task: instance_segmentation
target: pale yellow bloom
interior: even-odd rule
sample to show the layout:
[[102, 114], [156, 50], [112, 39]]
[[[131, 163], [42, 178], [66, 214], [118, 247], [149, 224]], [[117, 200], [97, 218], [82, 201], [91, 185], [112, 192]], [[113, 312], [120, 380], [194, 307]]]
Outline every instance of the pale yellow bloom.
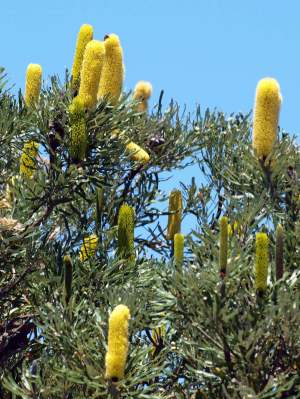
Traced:
[[81, 98], [86, 108], [93, 108], [97, 103], [97, 93], [99, 85], [100, 78], [105, 56], [105, 52], [104, 43], [100, 41], [95, 40], [91, 40], [86, 46], [82, 65], [80, 85], [79, 92], [78, 96]]
[[149, 162], [150, 158], [149, 154], [143, 149], [140, 146], [133, 142], [131, 142], [127, 144], [126, 148], [126, 152], [128, 152], [131, 160], [134, 161], [139, 162], [143, 164], [147, 164], [145, 163]]
[[116, 34], [111, 34], [106, 37], [104, 41], [105, 51], [105, 58], [99, 86], [98, 95], [98, 99], [101, 99], [107, 96], [109, 101], [114, 106], [118, 101], [122, 91], [124, 76], [123, 53], [119, 38]]
[[272, 150], [277, 137], [279, 115], [282, 98], [280, 92], [280, 87], [277, 81], [271, 78], [265, 78], [260, 80], [257, 86], [254, 111], [253, 128], [253, 148], [256, 155], [259, 159], [262, 159], [268, 157]]
[[28, 107], [33, 106], [38, 100], [40, 93], [42, 74], [42, 69], [40, 65], [38, 64], [29, 64], [27, 68], [26, 76], [25, 97], [25, 102]]
[[105, 367], [106, 365], [105, 377], [106, 379], [119, 380], [123, 378], [125, 369], [128, 352], [129, 343], [128, 342], [128, 324], [130, 317], [130, 312], [127, 306], [121, 304], [117, 306], [112, 312], [109, 319], [108, 344], [108, 347], [105, 359]]
[[72, 69], [72, 86], [73, 90], [77, 91], [79, 89], [82, 64], [85, 50], [86, 46], [93, 38], [93, 27], [87, 24], [83, 24], [80, 28], [77, 38], [76, 48], [74, 58]]
[[139, 101], [139, 103], [137, 107], [138, 112], [143, 112], [147, 111], [148, 107], [148, 100], [150, 97], [152, 93], [152, 86], [150, 82], [142, 81], [140, 81], [136, 84], [133, 95], [133, 99]]

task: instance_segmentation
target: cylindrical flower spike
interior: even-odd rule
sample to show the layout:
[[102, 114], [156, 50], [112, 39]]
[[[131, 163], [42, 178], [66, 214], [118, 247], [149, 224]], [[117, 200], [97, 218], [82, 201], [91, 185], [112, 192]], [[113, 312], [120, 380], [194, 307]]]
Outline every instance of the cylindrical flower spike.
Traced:
[[133, 99], [139, 101], [139, 103], [137, 107], [137, 111], [140, 112], [146, 112], [148, 109], [148, 100], [150, 97], [152, 93], [152, 86], [150, 82], [144, 81], [140, 81], [136, 84], [133, 95]]
[[118, 218], [118, 255], [124, 259], [127, 259], [133, 261], [135, 260], [134, 241], [134, 223], [135, 213], [133, 208], [127, 204], [123, 204], [120, 208]]
[[85, 110], [84, 103], [81, 97], [75, 97], [69, 107], [69, 114], [70, 136], [70, 153], [71, 157], [74, 162], [80, 162], [85, 158], [88, 142], [85, 118]]
[[37, 142], [33, 141], [28, 141], [30, 142], [24, 144], [21, 157], [20, 158], [20, 174], [24, 176], [25, 177], [30, 178], [34, 175], [33, 174], [36, 169], [36, 157], [38, 153], [39, 144]]
[[184, 234], [180, 233], [176, 233], [174, 236], [174, 259], [177, 266], [182, 266], [184, 253]]
[[225, 274], [226, 274], [227, 265], [228, 253], [228, 219], [226, 216], [222, 216], [220, 220], [219, 227], [220, 225], [220, 231], [219, 262], [219, 267], [220, 273]]
[[111, 314], [109, 318], [108, 343], [108, 347], [105, 359], [105, 378], [111, 380], [115, 382], [123, 378], [125, 369], [128, 352], [129, 343], [128, 340], [128, 323], [130, 319], [130, 312], [127, 306], [121, 304], [115, 307]]
[[74, 92], [78, 92], [80, 84], [80, 78], [83, 59], [86, 46], [93, 38], [93, 27], [87, 24], [83, 24], [80, 28], [77, 38], [76, 48], [74, 58], [72, 69], [72, 88]]
[[79, 256], [81, 261], [84, 261], [89, 258], [95, 256], [97, 250], [98, 242], [98, 238], [96, 234], [93, 234], [89, 236], [84, 238], [83, 240], [83, 244], [80, 250]]
[[140, 146], [133, 142], [131, 142], [126, 145], [126, 151], [129, 155], [130, 159], [133, 161], [139, 162], [143, 164], [145, 164], [149, 162], [150, 158], [149, 154], [143, 149]]
[[100, 41], [95, 40], [91, 40], [86, 46], [84, 54], [81, 72], [80, 85], [79, 92], [79, 96], [83, 101], [85, 108], [93, 108], [97, 103], [97, 93], [102, 69], [105, 57], [105, 50], [104, 43]]
[[68, 304], [72, 294], [72, 285], [73, 271], [73, 267], [72, 262], [70, 256], [66, 255], [65, 257], [64, 255], [64, 263], [65, 267], [64, 276], [64, 284], [65, 296], [65, 300], [66, 304]]
[[104, 191], [102, 186], [101, 188], [97, 188], [96, 193], [96, 225], [98, 230], [100, 230], [101, 226], [101, 220], [104, 203]]
[[98, 92], [98, 100], [107, 96], [109, 101], [113, 106], [117, 103], [121, 94], [122, 90], [124, 75], [123, 55], [123, 51], [118, 36], [114, 34], [106, 35], [104, 42], [105, 50], [105, 59]]
[[29, 64], [27, 68], [26, 76], [25, 97], [25, 102], [28, 108], [29, 107], [34, 106], [37, 102], [39, 98], [41, 86], [42, 74], [42, 67], [38, 64]]
[[277, 81], [271, 78], [265, 78], [260, 80], [257, 86], [254, 111], [253, 130], [253, 148], [255, 153], [258, 158], [264, 160], [271, 152], [277, 137], [279, 115], [282, 98], [280, 92], [280, 87]]
[[256, 234], [256, 246], [255, 269], [255, 285], [257, 291], [263, 293], [267, 288], [268, 267], [269, 265], [269, 254], [268, 250], [269, 242], [268, 237], [266, 233], [261, 232]]
[[170, 240], [174, 240], [174, 236], [175, 234], [180, 232], [181, 228], [182, 208], [182, 196], [180, 191], [178, 190], [173, 190], [170, 195], [169, 200], [169, 213], [168, 218], [167, 239]]
[[276, 231], [275, 257], [276, 271], [276, 280], [278, 280], [282, 278], [284, 270], [283, 260], [284, 242], [284, 233], [283, 228], [281, 224], [278, 224]]

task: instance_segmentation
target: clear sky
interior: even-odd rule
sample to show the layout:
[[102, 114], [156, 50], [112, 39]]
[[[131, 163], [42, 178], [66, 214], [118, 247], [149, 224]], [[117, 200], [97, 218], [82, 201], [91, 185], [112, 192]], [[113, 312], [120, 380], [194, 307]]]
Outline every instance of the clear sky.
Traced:
[[[215, 107], [228, 113], [241, 111], [248, 112], [252, 108], [256, 84], [261, 77], [272, 76], [280, 82], [283, 98], [280, 125], [285, 130], [299, 136], [300, 124], [300, 103], [299, 99], [300, 79], [300, 0], [99, 0], [2, 0], [1, 5], [0, 43], [1, 63], [6, 69], [11, 83], [23, 89], [26, 68], [29, 63], [41, 63], [44, 77], [57, 72], [62, 77], [66, 67], [71, 68], [77, 34], [81, 23], [93, 24], [95, 37], [101, 40], [106, 33], [117, 33], [120, 37], [124, 52], [126, 72], [125, 89], [130, 91], [139, 79], [152, 81], [154, 91], [152, 102], [156, 102], [162, 88], [165, 92], [165, 106], [171, 97], [192, 111], [197, 103], [203, 108]], [[178, 174], [167, 185], [168, 189], [178, 184], [178, 178], [188, 180], [195, 173], [194, 169]]]
[[10, 0], [1, 2], [0, 46], [1, 54], [1, 63], [7, 70], [11, 83], [23, 88], [25, 71], [29, 62], [39, 63], [43, 66], [44, 76], [55, 73], [62, 75], [65, 68], [71, 68], [77, 32], [82, 23], [93, 24], [96, 38], [102, 39], [105, 34], [115, 32], [120, 36], [124, 50], [126, 70], [125, 89], [131, 89], [139, 79], [150, 80], [154, 87], [153, 101], [157, 100], [160, 90], [165, 89], [166, 101], [172, 97], [192, 110], [197, 102], [203, 107], [215, 107], [229, 113], [239, 111], [248, 112], [252, 107], [256, 83], [261, 77], [270, 76], [277, 78], [280, 83], [284, 101], [281, 114], [281, 126], [288, 131], [298, 133], [300, 126], [299, 114], [300, 106], [299, 96], [300, 80], [300, 1], [295, 0], [123, 0]]

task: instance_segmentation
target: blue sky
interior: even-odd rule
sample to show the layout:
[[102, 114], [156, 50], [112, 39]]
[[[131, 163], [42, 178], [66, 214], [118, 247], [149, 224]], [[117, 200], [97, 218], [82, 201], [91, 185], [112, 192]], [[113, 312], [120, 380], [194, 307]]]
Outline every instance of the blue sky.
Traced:
[[[299, 111], [300, 67], [299, 32], [300, 1], [296, 0], [204, 0], [67, 0], [9, 0], [1, 3], [0, 46], [1, 64], [6, 68], [10, 82], [16, 84], [16, 88], [23, 88], [26, 68], [29, 63], [41, 63], [44, 77], [58, 72], [62, 77], [66, 67], [71, 69], [77, 33], [81, 24], [88, 23], [93, 25], [95, 38], [102, 39], [105, 34], [113, 32], [119, 34], [124, 51], [126, 71], [125, 90], [132, 89], [139, 79], [152, 81], [154, 91], [152, 102], [156, 102], [162, 88], [165, 92], [165, 106], [171, 97], [192, 111], [197, 103], [203, 108], [215, 107], [228, 113], [241, 111], [246, 113], [252, 108], [256, 84], [260, 78], [267, 76], [275, 77], [280, 82], [283, 99], [280, 123], [281, 127], [294, 134], [298, 134], [300, 128]], [[190, 180], [194, 170], [178, 174], [169, 184], [168, 189], [178, 184], [178, 178]]]
[[95, 37], [101, 39], [107, 33], [115, 32], [120, 36], [124, 50], [126, 70], [125, 89], [131, 89], [139, 79], [150, 80], [154, 87], [153, 101], [157, 100], [160, 90], [165, 89], [166, 101], [172, 97], [192, 110], [197, 102], [203, 107], [216, 107], [226, 112], [249, 111], [252, 107], [256, 83], [261, 77], [270, 76], [277, 78], [280, 83], [284, 100], [281, 115], [281, 126], [288, 131], [298, 133], [300, 125], [298, 116], [300, 104], [299, 98], [300, 78], [299, 24], [300, 2], [296, 0], [285, 2], [281, 0], [143, 0], [50, 0], [26, 0], [10, 0], [1, 3], [1, 63], [7, 70], [11, 83], [23, 88], [25, 72], [28, 62], [41, 63], [45, 76], [58, 72], [62, 77], [65, 67], [71, 68], [77, 32], [82, 22], [94, 25]]

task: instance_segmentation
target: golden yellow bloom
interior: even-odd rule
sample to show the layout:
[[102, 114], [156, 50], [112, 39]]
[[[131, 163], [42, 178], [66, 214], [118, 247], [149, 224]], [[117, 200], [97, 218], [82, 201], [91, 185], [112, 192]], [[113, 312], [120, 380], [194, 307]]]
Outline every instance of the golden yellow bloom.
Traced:
[[105, 51], [105, 59], [98, 92], [98, 99], [108, 96], [109, 101], [113, 106], [117, 103], [121, 94], [122, 90], [124, 76], [123, 55], [123, 51], [118, 36], [114, 34], [111, 34], [106, 37], [104, 41]]
[[220, 220], [219, 227], [220, 225], [220, 231], [219, 262], [219, 268], [221, 273], [226, 273], [227, 264], [228, 252], [228, 219], [226, 216], [222, 216]]
[[139, 162], [143, 164], [145, 164], [150, 161], [150, 157], [148, 153], [138, 145], [133, 142], [131, 142], [126, 145], [126, 152], [129, 153], [130, 159], [133, 161]]
[[83, 59], [86, 46], [93, 38], [93, 27], [87, 24], [83, 24], [80, 28], [77, 38], [76, 48], [74, 58], [72, 69], [72, 87], [74, 91], [78, 91], [80, 83], [80, 78]]
[[260, 159], [265, 158], [270, 154], [277, 137], [278, 124], [280, 108], [282, 98], [280, 92], [280, 87], [277, 81], [271, 78], [265, 78], [260, 80], [257, 86], [256, 93], [256, 97], [254, 110], [253, 131], [253, 148], [257, 157]]
[[38, 64], [29, 64], [27, 68], [26, 76], [25, 97], [25, 102], [28, 107], [30, 107], [37, 103], [40, 93], [41, 85], [42, 73], [42, 69], [40, 65]]
[[256, 234], [256, 247], [255, 270], [255, 284], [257, 291], [265, 291], [267, 288], [267, 281], [268, 273], [269, 257], [268, 248], [269, 242], [268, 237], [266, 233], [261, 232]]
[[85, 110], [83, 100], [77, 96], [73, 100], [69, 107], [70, 141], [70, 154], [73, 161], [77, 162], [82, 161], [85, 157], [87, 148], [88, 140], [86, 127], [85, 116]]
[[176, 233], [174, 236], [174, 258], [176, 265], [181, 266], [183, 261], [184, 251], [184, 234], [180, 233]]
[[36, 169], [36, 157], [38, 153], [39, 144], [38, 143], [34, 141], [30, 141], [30, 142], [24, 144], [21, 157], [20, 158], [20, 174], [28, 178], [31, 178], [33, 174]]
[[84, 238], [83, 240], [83, 244], [80, 250], [79, 257], [81, 261], [84, 261], [89, 258], [95, 256], [97, 250], [98, 242], [98, 238], [96, 234], [93, 234], [89, 236]]
[[180, 191], [178, 190], [173, 190], [170, 195], [169, 200], [169, 213], [168, 218], [167, 239], [170, 240], [174, 240], [174, 236], [176, 233], [180, 233], [181, 226], [182, 210], [182, 196]]
[[140, 81], [136, 84], [133, 95], [133, 99], [136, 100], [140, 101], [137, 107], [138, 112], [143, 112], [147, 111], [148, 107], [148, 100], [150, 97], [152, 93], [152, 86], [150, 82], [144, 81]]
[[86, 108], [90, 108], [94, 107], [97, 103], [97, 93], [102, 69], [105, 57], [105, 52], [104, 43], [100, 41], [95, 40], [91, 40], [86, 46], [83, 59], [79, 91], [79, 96], [83, 101]]
[[127, 306], [121, 304], [115, 307], [110, 316], [109, 320], [108, 343], [108, 347], [105, 360], [106, 366], [105, 379], [119, 380], [123, 378], [125, 369], [129, 345], [128, 340], [128, 324], [130, 317], [130, 312]]

